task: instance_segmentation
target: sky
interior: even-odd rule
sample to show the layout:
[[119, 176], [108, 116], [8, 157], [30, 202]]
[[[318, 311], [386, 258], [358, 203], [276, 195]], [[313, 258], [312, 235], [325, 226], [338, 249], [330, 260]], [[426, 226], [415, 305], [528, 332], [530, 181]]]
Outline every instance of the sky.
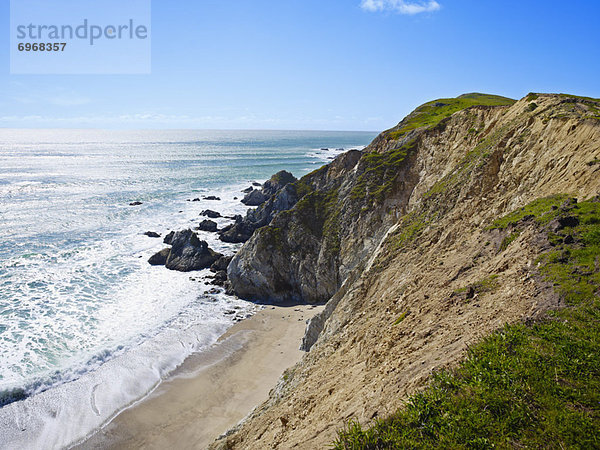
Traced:
[[[560, 92], [600, 98], [600, 35], [597, 23], [600, 16], [599, 0], [556, 1], [552, 0], [435, 0], [152, 0], [151, 69], [150, 74], [100, 75], [11, 75], [9, 32], [0, 33], [0, 128], [135, 128], [355, 130], [378, 131], [392, 127], [414, 108], [427, 101], [477, 91], [521, 99], [530, 92]], [[0, 1], [1, 28], [10, 29], [10, 1]]]

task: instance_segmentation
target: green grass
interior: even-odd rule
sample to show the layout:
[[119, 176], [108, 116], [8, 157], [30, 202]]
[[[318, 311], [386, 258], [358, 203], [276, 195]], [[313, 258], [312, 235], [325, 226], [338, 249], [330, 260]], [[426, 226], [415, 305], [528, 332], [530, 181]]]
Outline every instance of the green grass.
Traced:
[[378, 203], [380, 203], [386, 198], [393, 188], [399, 172], [407, 157], [416, 150], [416, 141], [412, 141], [399, 148], [381, 153], [373, 152], [365, 154], [361, 159], [360, 165], [364, 167], [363, 173], [358, 177], [357, 181], [350, 194], [353, 200], [361, 200], [368, 197]]
[[403, 217], [399, 228], [386, 239], [385, 248], [393, 254], [415, 239], [424, 229], [434, 221], [435, 216], [430, 216], [426, 211], [413, 211], [403, 216]]
[[473, 292], [478, 294], [483, 293], [496, 291], [495, 290], [500, 286], [497, 280], [499, 275], [493, 274], [468, 286], [461, 288], [457, 289], [454, 293], [459, 294], [465, 292], [471, 287], [473, 288]]
[[539, 95], [535, 93], [529, 93], [526, 98], [527, 103], [528, 102], [531, 102], [538, 99], [539, 97]]
[[308, 176], [304, 176], [299, 180], [294, 183], [294, 186], [296, 190], [297, 198], [302, 199], [306, 195], [313, 192], [314, 188], [310, 182], [310, 178]]
[[436, 125], [446, 118], [457, 112], [473, 106], [508, 106], [514, 104], [515, 100], [499, 96], [475, 93], [462, 95], [456, 98], [450, 98], [434, 100], [418, 107], [415, 111], [408, 116], [395, 128], [388, 132], [388, 139], [397, 140], [405, 134], [417, 128], [424, 127], [432, 127]]
[[589, 166], [592, 166], [598, 164], [600, 164], [600, 159], [597, 158], [593, 159], [594, 160], [587, 162], [589, 163], [585, 163]]
[[565, 195], [556, 195], [538, 199], [527, 205], [495, 221], [489, 229], [498, 229], [503, 230], [511, 226], [515, 226], [519, 221], [531, 215], [537, 223], [541, 225], [546, 224], [556, 216], [556, 211], [569, 197]]
[[403, 312], [394, 322], [393, 325], [397, 325], [401, 323], [406, 317], [408, 314], [407, 312]]
[[560, 97], [566, 98], [570, 98], [584, 100], [595, 102], [600, 102], [600, 99], [596, 98], [587, 97], [574, 95], [570, 94], [559, 94]]
[[505, 250], [509, 247], [511, 243], [519, 237], [520, 233], [519, 231], [515, 231], [504, 238], [501, 244], [500, 249], [501, 252]]
[[328, 191], [316, 191], [306, 194], [296, 205], [293, 209], [286, 213], [294, 215], [290, 222], [300, 225], [318, 239], [322, 240], [324, 245], [331, 257], [336, 257], [340, 248], [340, 226], [341, 208], [338, 201], [338, 189], [331, 189]]
[[323, 176], [327, 172], [329, 168], [329, 163], [305, 175], [301, 178], [292, 184], [296, 190], [297, 198], [302, 199], [306, 195], [315, 191], [313, 184], [313, 179]]
[[[368, 429], [353, 421], [340, 431], [334, 449], [448, 448], [459, 449], [525, 448], [589, 449], [600, 448], [600, 235], [600, 203], [597, 199], [575, 205], [568, 213], [579, 218], [579, 226], [559, 230], [563, 242], [570, 235], [569, 245], [555, 239], [553, 249], [541, 255], [538, 259], [541, 274], [554, 285], [566, 304], [565, 308], [548, 313], [546, 318], [530, 324], [507, 325], [470, 349], [467, 357], [456, 370], [437, 372], [425, 390], [411, 397], [405, 406], [390, 417], [375, 421]], [[557, 202], [541, 199], [498, 221], [502, 224], [514, 223], [515, 218], [523, 215], [523, 210], [536, 212], [536, 224], [543, 229], [547, 217], [557, 211], [552, 208]]]

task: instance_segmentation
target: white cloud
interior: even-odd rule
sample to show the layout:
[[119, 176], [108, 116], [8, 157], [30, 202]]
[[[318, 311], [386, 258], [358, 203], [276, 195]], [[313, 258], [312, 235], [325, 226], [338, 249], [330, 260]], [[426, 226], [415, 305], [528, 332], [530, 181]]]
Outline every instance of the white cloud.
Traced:
[[360, 5], [362, 9], [372, 12], [385, 11], [393, 11], [402, 14], [413, 15], [425, 12], [433, 12], [438, 10], [442, 7], [437, 1], [433, 0], [413, 2], [402, 0], [362, 0]]

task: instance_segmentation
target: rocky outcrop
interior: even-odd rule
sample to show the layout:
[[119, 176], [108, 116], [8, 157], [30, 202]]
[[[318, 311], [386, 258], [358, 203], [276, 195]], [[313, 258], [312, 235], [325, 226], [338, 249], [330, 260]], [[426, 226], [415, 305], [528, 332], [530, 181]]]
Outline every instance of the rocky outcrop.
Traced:
[[165, 265], [167, 261], [168, 257], [170, 253], [170, 248], [166, 248], [150, 257], [148, 261], [150, 265]]
[[297, 180], [291, 173], [284, 170], [278, 172], [263, 184], [262, 189], [263, 194], [268, 198], [274, 195], [281, 189], [288, 184], [296, 182]]
[[207, 210], [203, 210], [200, 214], [200, 216], [205, 216], [211, 219], [218, 218], [222, 217], [220, 213], [219, 212], [208, 209]]
[[227, 271], [227, 268], [232, 259], [232, 256], [222, 256], [211, 265], [210, 270], [213, 272], [223, 271]]
[[217, 223], [211, 220], [203, 220], [203, 221], [199, 223], [198, 230], [202, 231], [213, 232], [217, 232], [218, 227]]
[[265, 202], [267, 198], [263, 192], [259, 190], [252, 190], [244, 196], [241, 202], [248, 206], [258, 206]]
[[268, 180], [265, 182], [260, 190], [249, 188], [243, 192], [248, 192], [242, 200], [243, 203], [249, 206], [258, 206], [264, 203], [286, 185], [296, 182], [297, 180], [292, 174], [286, 171], [280, 171], [274, 175]]
[[182, 231], [176, 232], [171, 240], [171, 249], [165, 266], [169, 269], [185, 272], [208, 268], [223, 255], [220, 254], [210, 249], [205, 241], [201, 241], [193, 231], [188, 229]]
[[[369, 168], [360, 164], [362, 153], [358, 151], [351, 151], [339, 156], [329, 165], [310, 174], [280, 190], [270, 203], [252, 213], [252, 217], [260, 224], [270, 224], [259, 230], [234, 258], [228, 269], [233, 288], [239, 297], [281, 302], [288, 301], [325, 302], [336, 292], [349, 272], [353, 270], [369, 249], [368, 245], [382, 230], [382, 224], [394, 219], [378, 210], [360, 218], [362, 209], [372, 200], [363, 193], [354, 190], [358, 183], [367, 183], [361, 177]], [[402, 158], [397, 158], [378, 174], [372, 176], [411, 180], [410, 164]], [[407, 202], [407, 195], [391, 196], [380, 204], [382, 208]], [[354, 245], [359, 241], [365, 241], [361, 244]]]
[[168, 269], [186, 272], [205, 269], [210, 267], [224, 256], [209, 248], [205, 241], [201, 241], [198, 237], [191, 229], [170, 233], [165, 237], [164, 242], [173, 247], [163, 249], [149, 259], [149, 263], [153, 265], [165, 265]]
[[219, 235], [219, 239], [224, 242], [233, 243], [241, 243], [245, 242], [250, 239], [256, 228], [253, 224], [245, 220], [241, 216], [237, 216], [234, 223], [230, 225], [224, 227], [220, 230]]
[[245, 219], [246, 222], [251, 223], [255, 229], [268, 225], [275, 215], [279, 212], [291, 209], [297, 202], [301, 194], [298, 193], [298, 189], [296, 185], [291, 183], [284, 186], [276, 192], [263, 204], [258, 208], [252, 209], [247, 212]]
[[168, 245], [172, 245], [172, 241], [175, 235], [175, 231], [171, 231], [164, 237], [163, 242], [164, 243]]
[[235, 243], [247, 242], [256, 230], [269, 224], [276, 213], [290, 209], [297, 203], [299, 197], [298, 186], [296, 186], [296, 178], [288, 172], [281, 171], [265, 183], [268, 198], [257, 208], [248, 210], [246, 217], [236, 216], [234, 223], [225, 227], [219, 232], [221, 241]]

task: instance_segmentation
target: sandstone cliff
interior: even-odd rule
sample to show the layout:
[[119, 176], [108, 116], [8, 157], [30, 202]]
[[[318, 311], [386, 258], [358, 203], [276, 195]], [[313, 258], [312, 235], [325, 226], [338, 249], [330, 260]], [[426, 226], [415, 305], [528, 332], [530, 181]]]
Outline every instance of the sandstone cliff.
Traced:
[[363, 152], [350, 152], [293, 184], [299, 201], [292, 209], [277, 214], [269, 225], [258, 230], [234, 258], [227, 271], [236, 291], [243, 297], [329, 303], [324, 313], [309, 326], [304, 346], [311, 351], [283, 377], [267, 402], [256, 409], [249, 419], [214, 446], [224, 448], [323, 448], [333, 441], [336, 432], [352, 417], [362, 423], [393, 413], [434, 371], [457, 362], [468, 346], [504, 324], [536, 316], [560, 305], [560, 298], [538, 275], [535, 260], [544, 244], [532, 224], [517, 235], [489, 227], [498, 218], [538, 198], [561, 193], [584, 200], [600, 193], [600, 101], [563, 95], [532, 94], [516, 102], [497, 97], [471, 94], [454, 99], [443, 99], [423, 105], [394, 128], [383, 133]]

